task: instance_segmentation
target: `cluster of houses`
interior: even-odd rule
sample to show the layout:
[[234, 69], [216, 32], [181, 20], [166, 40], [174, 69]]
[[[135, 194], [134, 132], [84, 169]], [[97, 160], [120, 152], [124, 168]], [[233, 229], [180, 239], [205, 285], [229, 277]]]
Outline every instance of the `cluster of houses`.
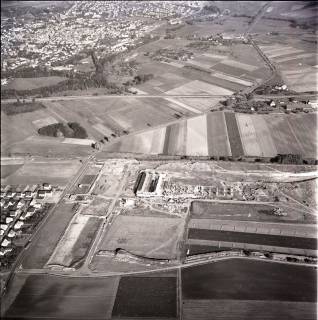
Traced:
[[0, 199], [1, 213], [1, 218], [0, 241], [1, 245], [0, 256], [4, 256], [14, 249], [14, 239], [18, 236], [22, 234], [22, 228], [26, 222], [26, 220], [34, 215], [37, 211], [41, 209], [45, 202], [45, 200], [53, 195], [53, 189], [51, 185], [47, 183], [40, 185], [35, 185], [31, 187], [27, 186], [23, 190], [19, 188], [14, 188], [9, 185], [1, 187], [1, 195]]
[[[171, 18], [177, 15], [185, 17], [193, 13], [199, 4], [194, 2], [191, 7], [187, 2], [170, 3], [166, 2], [134, 2], [133, 6], [129, 1], [75, 1], [69, 8], [60, 13], [52, 12], [52, 14], [34, 17], [30, 13], [14, 19], [6, 19], [1, 26], [1, 40], [2, 70], [14, 70], [18, 68], [45, 66], [52, 69], [63, 62], [67, 63], [75, 55], [93, 48], [118, 52], [124, 51], [138, 39], [151, 32], [161, 24], [161, 20]], [[72, 69], [72, 65], [68, 63], [66, 67]], [[115, 44], [109, 45], [114, 40]]]

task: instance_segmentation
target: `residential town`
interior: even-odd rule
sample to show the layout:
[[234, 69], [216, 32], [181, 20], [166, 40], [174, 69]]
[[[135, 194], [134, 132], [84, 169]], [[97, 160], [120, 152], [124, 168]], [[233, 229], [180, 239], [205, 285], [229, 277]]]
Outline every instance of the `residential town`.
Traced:
[[183, 2], [145, 2], [123, 1], [120, 6], [114, 1], [94, 1], [90, 2], [82, 1], [76, 1], [70, 5], [69, 9], [63, 13], [44, 13], [40, 16], [33, 16], [30, 12], [17, 18], [5, 18], [1, 25], [1, 35], [2, 43], [1, 47], [2, 65], [2, 70], [14, 70], [19, 68], [45, 66], [59, 71], [62, 67], [69, 70], [73, 68], [73, 64], [65, 64], [68, 60], [77, 55], [93, 49], [108, 52], [123, 52], [138, 40], [164, 23], [170, 20], [174, 23], [176, 17], [188, 17], [200, 7], [199, 1]]
[[53, 194], [57, 189], [46, 182], [40, 185], [27, 186], [23, 188], [16, 188], [9, 185], [1, 186], [1, 198], [0, 202], [1, 208], [1, 243], [0, 256], [2, 257], [7, 255], [15, 249], [15, 242], [19, 236], [20, 236], [24, 233], [23, 228], [25, 224], [29, 224], [29, 219], [39, 212], [44, 209], [46, 203], [52, 199]]

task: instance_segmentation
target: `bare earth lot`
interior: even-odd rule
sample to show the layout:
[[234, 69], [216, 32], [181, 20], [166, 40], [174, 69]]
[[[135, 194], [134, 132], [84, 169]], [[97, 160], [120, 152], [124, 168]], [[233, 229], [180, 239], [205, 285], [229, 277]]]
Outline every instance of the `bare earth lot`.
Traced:
[[124, 249], [136, 255], [152, 258], [163, 259], [176, 259], [178, 255], [178, 243], [181, 239], [183, 233], [184, 223], [184, 219], [173, 218], [145, 217], [133, 216], [117, 216], [109, 230], [105, 235], [98, 250], [108, 250], [113, 251], [119, 248]]

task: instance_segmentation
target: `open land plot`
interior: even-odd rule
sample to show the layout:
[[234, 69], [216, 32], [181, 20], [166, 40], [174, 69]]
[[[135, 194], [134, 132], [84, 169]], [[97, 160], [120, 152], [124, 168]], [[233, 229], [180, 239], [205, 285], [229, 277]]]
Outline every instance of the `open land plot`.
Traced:
[[22, 267], [26, 269], [42, 268], [48, 260], [72, 218], [74, 214], [75, 209], [74, 204], [61, 203], [54, 211], [50, 216], [43, 227], [39, 231], [38, 237], [37, 241], [29, 246], [27, 250], [27, 254], [22, 262]]
[[124, 167], [116, 168], [111, 164], [110, 163], [109, 168], [104, 168], [95, 184], [92, 193], [95, 194], [110, 197], [115, 196], [121, 180], [123, 178], [124, 172]]
[[251, 116], [247, 114], [236, 114], [236, 119], [238, 126], [242, 143], [244, 151], [244, 154], [248, 156], [260, 156], [262, 155], [260, 147], [258, 143], [258, 139], [257, 135]]
[[57, 123], [59, 122], [52, 116], [50, 116], [48, 117], [36, 120], [33, 121], [34, 126], [38, 129], [42, 127]]
[[184, 220], [177, 218], [141, 217], [136, 216], [117, 216], [101, 243], [99, 250], [106, 250], [113, 251], [119, 248], [126, 250], [133, 254], [149, 258], [164, 259], [176, 259], [178, 255], [178, 244], [182, 236], [184, 228]]
[[245, 153], [244, 152], [240, 135], [235, 115], [235, 113], [224, 112], [225, 117], [227, 130], [231, 149], [231, 153], [233, 157], [241, 156]]
[[170, 94], [177, 95], [177, 94], [184, 95], [206, 94], [225, 95], [230, 95], [234, 92], [227, 89], [198, 80], [194, 80], [184, 85], [179, 87], [172, 90], [166, 91], [166, 94]]
[[314, 68], [311, 68], [311, 70], [303, 73], [286, 74], [284, 70], [283, 73], [283, 78], [285, 79], [286, 83], [290, 89], [295, 91], [298, 92], [302, 92], [317, 91], [317, 76], [316, 78], [317, 73]]
[[165, 139], [163, 151], [163, 154], [176, 155], [185, 155], [186, 153], [186, 137], [187, 125], [187, 121], [183, 121], [178, 123], [167, 126]]
[[152, 130], [122, 138], [122, 139], [112, 144], [105, 146], [103, 149], [112, 152], [136, 153], [151, 154], [155, 154], [162, 153], [164, 148], [165, 139], [166, 133], [166, 128], [165, 127]]
[[49, 318], [62, 319], [110, 319], [112, 310], [116, 295], [119, 281], [119, 277], [97, 278], [66, 278], [44, 275], [30, 275], [27, 279], [21, 290], [5, 315], [8, 319], [32, 319], [36, 318], [41, 319]]
[[212, 109], [217, 105], [220, 100], [220, 98], [201, 98], [197, 97], [199, 98], [175, 98], [174, 101], [176, 101], [181, 102], [181, 103], [196, 109], [202, 112]]
[[277, 63], [281, 63], [286, 62], [293, 60], [302, 60], [302, 59], [315, 57], [315, 60], [317, 60], [317, 54], [315, 53], [303, 53], [305, 54], [300, 54], [286, 57], [282, 58], [275, 58], [275, 60]]
[[6, 147], [10, 147], [13, 143], [20, 142], [29, 137], [33, 136], [37, 134], [37, 128], [32, 121], [45, 118], [51, 115], [46, 111], [48, 110], [42, 109], [31, 112], [17, 114], [8, 116], [3, 112], [1, 112], [1, 145], [2, 151]]
[[246, 63], [244, 63], [237, 61], [229, 59], [225, 59], [227, 60], [222, 60], [222, 64], [223, 64], [236, 68], [241, 69], [245, 71], [250, 72], [254, 71], [259, 68], [258, 67], [258, 66], [251, 65]]
[[292, 117], [288, 117], [287, 120], [290, 124], [293, 129], [293, 132], [297, 138], [301, 145], [304, 152], [304, 156], [312, 158], [315, 158], [317, 154], [317, 115], [315, 114], [299, 114]]
[[70, 138], [66, 138], [61, 142], [67, 144], [68, 144], [88, 146], [92, 146], [92, 145], [95, 141], [91, 139], [84, 139]]
[[215, 72], [213, 74], [214, 78], [215, 77], [232, 82], [240, 84], [244, 86], [252, 86], [253, 84], [252, 82], [239, 78], [228, 75], [223, 73]]
[[293, 55], [297, 53], [303, 52], [303, 50], [291, 47], [287, 46], [289, 47], [283, 47], [270, 50], [268, 50], [267, 49], [266, 54], [270, 59], [273, 59], [274, 57], [275, 61], [277, 57], [281, 57], [281, 56], [293, 54]]
[[316, 286], [317, 276], [315, 268], [311, 267], [251, 260], [239, 259], [229, 259], [214, 263], [182, 269], [182, 282], [183, 300], [191, 299], [195, 300], [206, 299], [212, 299], [221, 300], [225, 299], [244, 300], [287, 301], [316, 302]]
[[197, 117], [187, 120], [187, 130], [186, 151], [187, 155], [197, 155], [204, 156], [208, 155], [207, 134], [207, 129], [206, 114], [201, 116]]
[[312, 320], [316, 319], [316, 304], [309, 302], [299, 302], [259, 300], [243, 300], [221, 299], [187, 300], [183, 301], [183, 310], [182, 312], [184, 320], [200, 319], [201, 320], [208, 320], [212, 319], [217, 320], [244, 320], [250, 318], [251, 316], [256, 320], [273, 320], [280, 319], [284, 320], [295, 319]]
[[48, 263], [50, 265], [61, 265], [67, 267], [72, 267], [73, 265], [83, 261], [82, 260], [85, 256], [93, 240], [97, 230], [101, 222], [101, 220], [97, 218], [84, 215], [78, 215], [75, 219], [70, 225], [68, 229], [59, 242], [55, 250]]
[[10, 152], [12, 154], [29, 154], [41, 156], [61, 157], [65, 157], [65, 153], [70, 157], [82, 157], [89, 156], [92, 152], [92, 147], [85, 145], [71, 144], [63, 143], [63, 138], [33, 136], [25, 140], [11, 145], [5, 149], [6, 153]]
[[16, 78], [11, 81], [6, 87], [6, 89], [13, 89], [18, 91], [21, 90], [30, 90], [39, 88], [44, 87], [56, 85], [56, 84], [66, 80], [68, 79], [64, 77], [55, 76], [51, 76], [49, 77], [25, 78]]
[[111, 202], [111, 199], [100, 198], [96, 197], [88, 206], [84, 206], [81, 212], [81, 214], [87, 215], [100, 216], [105, 216], [107, 213], [108, 208]]
[[165, 100], [170, 102], [170, 106], [174, 108], [175, 110], [184, 115], [192, 115], [201, 113], [200, 110], [198, 110], [197, 106], [191, 106], [188, 102], [187, 104], [187, 99], [173, 98], [165, 98]]
[[249, 116], [251, 119], [256, 133], [257, 141], [258, 144], [260, 149], [261, 156], [268, 157], [272, 157], [277, 155], [277, 151], [273, 140], [272, 135], [264, 118], [262, 115], [255, 115], [257, 114]]
[[5, 182], [7, 184], [34, 184], [46, 182], [52, 184], [61, 186], [65, 186], [69, 180], [74, 176], [79, 169], [81, 165], [80, 161], [74, 160], [61, 160], [55, 161], [52, 160], [48, 161], [39, 161], [29, 162], [25, 163], [22, 167], [13, 174], [6, 179]]
[[202, 218], [219, 219], [230, 220], [253, 221], [278, 222], [303, 221], [303, 214], [299, 212], [288, 212], [287, 216], [275, 216], [271, 214], [274, 208], [273, 206], [260, 204], [237, 204], [221, 203], [217, 203], [202, 201], [194, 201], [191, 205], [191, 218], [199, 219]]
[[[170, 90], [175, 88], [188, 82], [190, 81], [184, 77], [180, 75], [169, 72], [166, 72], [166, 73], [156, 76], [155, 79], [149, 81], [148, 84], [153, 86], [158, 87], [164, 91]], [[183, 65], [179, 66], [183, 68]]]
[[287, 118], [289, 116], [277, 114], [275, 115], [269, 115], [263, 116], [266, 122], [272, 133], [272, 137], [278, 153], [281, 154], [289, 154], [287, 153], [296, 154], [303, 154], [304, 152], [301, 146], [296, 139], [291, 126]]
[[227, 133], [227, 130], [225, 122], [224, 113], [222, 112], [212, 112], [214, 113], [207, 114], [206, 118], [207, 122], [207, 136], [208, 150], [208, 154], [212, 156], [227, 156], [231, 155], [230, 145]]
[[140, 277], [122, 277], [120, 281], [114, 306], [112, 316], [121, 318], [125, 317], [168, 318], [174, 318], [177, 316], [176, 277], [158, 277], [154, 276], [150, 277], [138, 276]]
[[153, 126], [159, 125], [166, 122], [171, 121], [175, 119], [174, 115], [175, 111], [163, 98], [144, 98], [142, 99], [130, 98], [128, 102], [129, 103], [128, 107], [120, 111], [113, 111], [109, 113], [109, 116], [117, 122], [123, 128], [130, 131], [135, 131], [140, 130], [146, 128], [148, 123]]
[[300, 249], [317, 250], [317, 240], [314, 238], [286, 236], [269, 234], [264, 234], [244, 232], [232, 231], [215, 230], [201, 229], [194, 229], [190, 228], [188, 234], [189, 239], [207, 240], [224, 242], [252, 244], [257, 245], [277, 247], [291, 248]]
[[23, 164], [19, 164], [5, 165], [1, 164], [1, 180], [6, 178], [13, 174], [23, 166]]

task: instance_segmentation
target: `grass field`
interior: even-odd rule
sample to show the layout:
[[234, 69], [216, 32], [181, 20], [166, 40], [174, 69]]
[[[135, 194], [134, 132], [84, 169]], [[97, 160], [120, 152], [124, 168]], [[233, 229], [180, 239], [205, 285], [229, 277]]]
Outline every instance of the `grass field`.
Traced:
[[9, 184], [33, 184], [42, 183], [46, 182], [54, 185], [65, 186], [68, 182], [76, 173], [79, 169], [81, 165], [80, 161], [74, 160], [50, 160], [46, 161], [39, 161], [27, 162], [20, 168], [4, 180], [4, 183]]
[[112, 310], [116, 295], [119, 281], [119, 277], [97, 278], [66, 278], [44, 275], [30, 275], [27, 279], [21, 290], [5, 315], [8, 319], [44, 319], [48, 318], [63, 319], [110, 319]]
[[61, 203], [50, 216], [47, 221], [45, 225], [40, 229], [39, 234], [37, 241], [29, 246], [27, 250], [27, 253], [22, 263], [23, 268], [27, 269], [38, 268], [42, 268], [46, 263], [53, 252], [58, 242], [62, 236], [68, 225], [71, 219], [74, 214], [73, 204]]
[[108, 250], [113, 251], [119, 248], [124, 249], [136, 255], [152, 258], [163, 259], [176, 259], [178, 256], [178, 244], [182, 237], [184, 225], [184, 220], [177, 218], [146, 217], [132, 216], [117, 216], [109, 230], [102, 240], [99, 250]]
[[56, 84], [65, 80], [68, 78], [56, 76], [52, 76], [50, 77], [26, 78], [16, 78], [12, 80], [6, 87], [6, 89], [13, 89], [18, 91], [21, 90], [30, 90], [39, 88], [44, 87], [56, 85]]

